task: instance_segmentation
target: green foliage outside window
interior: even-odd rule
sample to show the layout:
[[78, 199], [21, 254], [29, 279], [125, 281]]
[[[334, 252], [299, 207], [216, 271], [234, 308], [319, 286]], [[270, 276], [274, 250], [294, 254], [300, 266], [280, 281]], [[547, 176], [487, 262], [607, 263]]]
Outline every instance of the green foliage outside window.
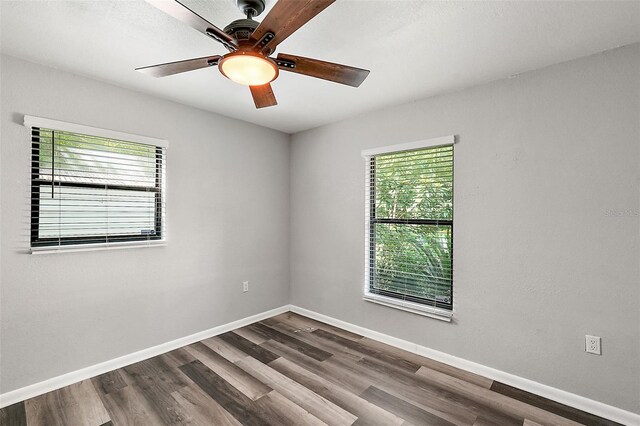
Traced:
[[375, 174], [374, 183], [375, 218], [371, 217], [374, 236], [374, 261], [372, 290], [418, 301], [434, 301], [449, 305], [452, 301], [453, 151], [452, 145], [434, 148], [375, 156], [374, 161]]

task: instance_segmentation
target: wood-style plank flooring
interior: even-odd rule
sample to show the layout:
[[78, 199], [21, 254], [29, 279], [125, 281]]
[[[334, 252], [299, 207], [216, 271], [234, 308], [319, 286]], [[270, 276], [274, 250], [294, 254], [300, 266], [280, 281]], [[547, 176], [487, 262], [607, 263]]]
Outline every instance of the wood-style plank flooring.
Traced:
[[489, 379], [384, 344], [290, 312], [173, 351], [25, 401], [0, 410], [0, 424], [13, 426], [136, 425], [375, 425], [443, 425], [608, 425], [615, 423]]

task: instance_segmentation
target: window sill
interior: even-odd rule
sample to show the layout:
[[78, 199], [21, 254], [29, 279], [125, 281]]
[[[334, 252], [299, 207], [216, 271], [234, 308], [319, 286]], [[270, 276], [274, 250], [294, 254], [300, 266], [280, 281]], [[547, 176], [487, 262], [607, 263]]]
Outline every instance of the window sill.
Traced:
[[365, 293], [363, 297], [364, 300], [370, 302], [401, 310], [412, 313], [436, 319], [447, 322], [452, 322], [453, 312], [435, 307], [427, 306], [416, 303], [400, 300], [384, 296], [377, 295], [369, 293]]
[[166, 240], [157, 240], [145, 242], [138, 241], [132, 242], [104, 243], [100, 244], [86, 244], [68, 245], [56, 246], [34, 247], [30, 248], [30, 253], [34, 255], [58, 253], [80, 252], [91, 251], [114, 250], [136, 248], [158, 247], [167, 246]]

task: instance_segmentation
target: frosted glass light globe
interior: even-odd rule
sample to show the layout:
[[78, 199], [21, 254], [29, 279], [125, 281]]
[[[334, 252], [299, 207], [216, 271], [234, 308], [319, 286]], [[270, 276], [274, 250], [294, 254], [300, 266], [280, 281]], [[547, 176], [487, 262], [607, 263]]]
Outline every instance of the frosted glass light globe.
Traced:
[[258, 86], [266, 84], [274, 80], [278, 74], [278, 67], [273, 61], [253, 52], [234, 52], [224, 56], [219, 63], [219, 68], [223, 75], [236, 83], [247, 86]]

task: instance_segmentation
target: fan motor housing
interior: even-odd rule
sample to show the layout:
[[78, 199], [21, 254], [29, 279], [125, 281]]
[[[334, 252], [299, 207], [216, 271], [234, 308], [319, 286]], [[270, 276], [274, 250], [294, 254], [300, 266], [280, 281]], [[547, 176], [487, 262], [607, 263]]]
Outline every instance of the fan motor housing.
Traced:
[[224, 32], [234, 37], [237, 41], [249, 40], [251, 35], [256, 28], [259, 24], [259, 22], [249, 19], [239, 19], [232, 22], [224, 28]]

